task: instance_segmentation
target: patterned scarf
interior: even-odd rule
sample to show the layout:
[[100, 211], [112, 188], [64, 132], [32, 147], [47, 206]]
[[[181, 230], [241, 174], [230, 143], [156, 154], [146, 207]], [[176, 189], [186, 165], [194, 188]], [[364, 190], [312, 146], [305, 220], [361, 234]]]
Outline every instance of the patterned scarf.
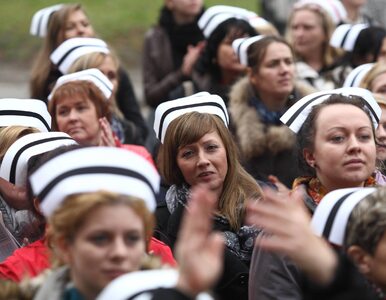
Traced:
[[[214, 216], [215, 227], [223, 233], [225, 238], [225, 244], [229, 250], [237, 256], [241, 260], [249, 265], [256, 238], [262, 230], [252, 226], [243, 226], [236, 232], [232, 231], [229, 222], [226, 217], [218, 215]], [[178, 186], [176, 185], [172, 185], [167, 192], [165, 197], [168, 209], [170, 213], [174, 212], [177, 206], [183, 205], [182, 206], [186, 207], [189, 200], [190, 191], [187, 185]]]
[[[305, 185], [306, 186], [308, 195], [310, 195], [313, 200], [316, 204], [319, 204], [322, 199], [327, 193], [327, 189], [323, 186], [318, 178], [314, 177], [306, 176], [308, 177], [299, 177], [294, 180], [293, 185], [293, 189], [301, 185]], [[364, 186], [367, 187], [375, 186], [378, 184], [377, 183], [374, 177], [370, 176], [365, 182]]]

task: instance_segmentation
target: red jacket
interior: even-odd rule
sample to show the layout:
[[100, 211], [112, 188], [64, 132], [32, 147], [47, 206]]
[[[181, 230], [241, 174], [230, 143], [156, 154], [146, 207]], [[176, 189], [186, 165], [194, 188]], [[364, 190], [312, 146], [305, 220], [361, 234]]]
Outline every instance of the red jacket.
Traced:
[[[6, 279], [19, 282], [26, 276], [33, 277], [50, 267], [49, 252], [44, 239], [42, 239], [14, 251], [13, 254], [0, 264], [0, 279]], [[160, 257], [163, 264], [167, 264], [171, 266], [176, 266], [176, 262], [172, 254], [170, 247], [155, 238], [152, 238], [149, 245], [150, 253]]]

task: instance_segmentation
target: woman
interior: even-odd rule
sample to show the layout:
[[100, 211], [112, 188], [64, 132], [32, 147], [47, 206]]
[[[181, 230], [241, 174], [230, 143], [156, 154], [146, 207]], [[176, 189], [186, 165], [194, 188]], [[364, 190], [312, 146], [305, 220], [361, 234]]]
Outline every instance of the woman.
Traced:
[[[315, 93], [307, 96], [300, 100], [283, 115], [281, 121], [297, 134], [299, 154], [299, 163], [303, 170], [308, 176], [300, 177], [294, 181], [293, 188], [303, 187], [306, 192], [304, 201], [311, 214], [326, 194], [335, 189], [351, 187], [376, 186], [377, 182], [373, 176], [376, 162], [375, 130], [380, 116], [380, 109], [371, 93], [363, 89], [355, 88], [347, 88]], [[302, 299], [299, 283], [299, 279], [297, 267], [292, 261], [256, 248], [253, 255], [250, 278], [251, 282], [250, 296], [254, 299], [265, 299], [281, 295], [298, 299]], [[350, 120], [356, 119], [355, 124]]]
[[376, 62], [380, 54], [383, 41], [386, 37], [386, 31], [384, 28], [375, 26], [370, 26], [366, 24], [358, 24], [354, 25], [344, 24], [337, 27], [332, 36], [330, 42], [331, 45], [337, 48], [342, 48], [345, 52], [337, 66], [331, 73], [338, 86], [342, 86], [351, 71], [355, 68], [361, 65]]
[[109, 107], [108, 100], [111, 96], [113, 87], [110, 81], [97, 69], [86, 70], [62, 76], [58, 80], [51, 95], [49, 96], [50, 100], [48, 104], [49, 110], [52, 117], [52, 125], [54, 130], [66, 132], [81, 145], [91, 145], [96, 146], [100, 145], [109, 146], [122, 147], [139, 153], [151, 161], [153, 160], [147, 150], [142, 146], [127, 144], [121, 144], [119, 140], [114, 136], [109, 122], [111, 114]]
[[161, 9], [158, 24], [150, 29], [145, 35], [143, 56], [142, 59], [143, 73], [144, 93], [147, 104], [154, 108], [159, 104], [164, 101], [172, 99], [171, 94], [176, 89], [182, 86], [183, 82], [189, 80], [195, 63], [204, 46], [203, 42], [204, 37], [197, 23], [199, 17], [202, 13], [203, 9], [203, 0], [197, 0], [188, 2], [179, 0], [165, 0], [164, 5]]
[[169, 219], [167, 233], [172, 246], [177, 236], [181, 218], [189, 199], [190, 189], [198, 185], [205, 185], [216, 194], [217, 202], [214, 229], [223, 232], [227, 248], [223, 276], [216, 288], [222, 299], [232, 299], [232, 297], [247, 298], [247, 289], [245, 277], [248, 267], [253, 241], [259, 231], [255, 228], [244, 226], [242, 221], [245, 210], [246, 200], [261, 197], [261, 189], [255, 181], [242, 167], [238, 161], [236, 147], [227, 128], [229, 121], [224, 102], [219, 96], [206, 93], [200, 93], [191, 96], [166, 102], [157, 107], [154, 128], [157, 136], [162, 143], [158, 158], [158, 164], [160, 172], [167, 184], [171, 185], [166, 195], [166, 201], [171, 215]]
[[83, 8], [80, 4], [67, 4], [60, 7], [54, 12], [47, 11], [49, 16], [42, 16], [42, 19], [46, 17], [49, 21], [47, 23], [47, 28], [43, 28], [46, 32], [43, 45], [33, 65], [31, 73], [30, 86], [31, 96], [34, 98], [45, 100], [49, 94], [56, 79], [62, 75], [52, 64], [49, 58], [52, 52], [66, 39], [74, 37], [93, 37], [95, 34], [94, 30]]
[[[153, 218], [151, 212], [155, 207], [155, 194], [158, 190], [159, 177], [154, 167], [141, 157], [128, 151], [114, 148], [90, 147], [75, 150], [56, 156], [39, 167], [30, 177], [30, 182], [33, 193], [40, 198], [42, 211], [48, 219], [49, 241], [58, 260], [65, 265], [48, 274], [33, 299], [94, 299], [109, 282], [125, 273], [138, 271], [151, 263], [145, 252], [148, 247], [152, 232]], [[215, 270], [212, 274], [204, 279], [191, 276], [184, 271], [179, 275], [180, 279], [175, 285], [177, 290], [192, 297], [209, 287], [219, 268], [218, 264], [212, 264]], [[221, 256], [221, 249], [218, 241], [209, 241], [212, 247], [217, 246], [215, 250], [201, 252], [202, 257], [215, 259], [214, 254]], [[191, 278], [197, 280], [198, 285], [191, 285]], [[109, 163], [103, 159], [106, 155], [110, 157]], [[202, 235], [208, 237], [205, 229]], [[210, 214], [206, 211], [205, 216]], [[205, 217], [201, 220], [205, 222]]]
[[197, 62], [196, 69], [193, 78], [198, 90], [201, 91], [207, 91], [211, 93], [216, 94], [223, 98], [227, 105], [228, 100], [228, 93], [231, 86], [245, 71], [245, 66], [240, 64], [232, 48], [232, 42], [237, 38], [253, 36], [257, 34], [256, 30], [252, 27], [248, 18], [251, 15], [249, 11], [236, 7], [219, 5], [208, 8], [201, 17], [198, 23], [206, 38], [206, 44], [205, 48]]
[[229, 110], [237, 142], [242, 155], [244, 165], [247, 171], [255, 178], [259, 180], [268, 181], [268, 175], [274, 175], [290, 188], [293, 180], [300, 174], [297, 167], [295, 148], [296, 137], [287, 127], [282, 125], [279, 119], [286, 110], [301, 97], [312, 91], [302, 83], [295, 84], [295, 69], [292, 49], [283, 38], [272, 36], [258, 36], [234, 40], [233, 47], [239, 58], [241, 63], [247, 67], [247, 75], [233, 85], [230, 93]]
[[[46, 29], [47, 33], [44, 39], [44, 43], [33, 66], [30, 83], [31, 97], [45, 101], [51, 91], [56, 80], [63, 74], [58, 69], [50, 60], [50, 56], [57, 47], [66, 40], [76, 37], [95, 37], [96, 35], [92, 25], [89, 20], [81, 4], [64, 4], [56, 11], [52, 12], [49, 10], [42, 15], [42, 19], [49, 19]], [[118, 74], [118, 86], [116, 97], [118, 106], [127, 120], [132, 120], [136, 127], [136, 131], [140, 133], [141, 138], [144, 140], [147, 134], [147, 128], [139, 107], [130, 78], [124, 68], [119, 65]]]
[[325, 90], [335, 88], [334, 82], [328, 77], [327, 73], [332, 67], [335, 61], [339, 56], [337, 50], [328, 44], [335, 26], [331, 16], [326, 9], [329, 5], [327, 1], [322, 3], [321, 1], [299, 1], [294, 6], [288, 21], [287, 30], [287, 37], [294, 50], [296, 58], [296, 69], [298, 78], [309, 84], [318, 90]]
[[365, 74], [357, 76], [362, 78], [359, 84], [362, 88], [365, 88], [373, 92], [376, 99], [381, 108], [382, 112], [379, 125], [376, 131], [377, 145], [377, 159], [381, 162], [378, 167], [381, 172], [384, 173], [385, 169], [384, 161], [386, 160], [386, 153], [385, 149], [386, 135], [385, 129], [386, 121], [386, 67], [384, 63], [379, 62], [369, 66], [362, 72]]
[[[326, 195], [325, 199], [317, 208], [313, 216], [311, 227], [309, 214], [303, 204], [302, 193], [298, 191], [285, 198], [272, 191], [266, 191], [265, 196], [266, 201], [248, 207], [247, 222], [261, 226], [274, 235], [275, 239], [268, 237], [260, 239], [257, 247], [262, 247], [268, 251], [282, 254], [291, 258], [303, 272], [301, 278], [302, 299], [369, 299], [383, 299], [385, 284], [383, 273], [385, 269], [382, 259], [385, 240], [385, 225], [382, 217], [385, 213], [385, 188], [347, 188], [333, 191]], [[319, 236], [323, 236], [331, 243], [339, 246], [346, 244], [345, 251], [334, 251], [330, 244]], [[354, 260], [359, 260], [358, 264], [354, 265]], [[289, 229], [284, 232], [282, 228]]]

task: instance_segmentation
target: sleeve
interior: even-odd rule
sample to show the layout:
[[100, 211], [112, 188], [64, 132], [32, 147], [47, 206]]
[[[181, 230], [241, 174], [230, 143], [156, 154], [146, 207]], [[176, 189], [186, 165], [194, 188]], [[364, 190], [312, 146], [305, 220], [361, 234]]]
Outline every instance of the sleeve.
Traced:
[[270, 252], [264, 251], [258, 247], [255, 247], [252, 255], [252, 259], [250, 268], [249, 287], [249, 295], [251, 300], [279, 299], [282, 300], [299, 300], [303, 299], [300, 287], [301, 283], [300, 273], [297, 267], [288, 258]]
[[135, 127], [137, 135], [140, 137], [140, 140], [145, 141], [148, 131], [146, 123], [141, 113], [137, 98], [136, 98], [132, 84], [128, 74], [122, 67], [118, 71], [119, 82], [118, 87], [116, 98], [119, 109], [121, 110], [126, 120], [132, 123]]
[[[161, 103], [168, 100], [168, 96], [169, 92], [175, 89], [184, 80], [184, 76], [181, 70], [173, 70], [172, 61], [172, 57], [165, 57], [167, 53], [167, 50], [161, 51], [167, 47], [171, 46], [165, 41], [161, 42], [161, 38], [156, 35], [154, 27], [146, 34], [144, 42], [143, 57], [142, 57], [144, 92], [145, 98], [148, 105], [154, 108], [158, 106]], [[170, 61], [170, 67], [166, 65], [166, 61]], [[170, 51], [169, 50], [171, 56], [171, 49]]]
[[334, 277], [330, 284], [326, 286], [321, 286], [310, 280], [304, 276], [302, 289], [305, 300], [317, 300], [328, 299], [332, 300], [351, 299], [349, 300], [377, 299], [377, 297], [370, 287], [363, 275], [359, 271], [351, 260], [345, 255], [341, 253], [338, 254], [339, 263]]

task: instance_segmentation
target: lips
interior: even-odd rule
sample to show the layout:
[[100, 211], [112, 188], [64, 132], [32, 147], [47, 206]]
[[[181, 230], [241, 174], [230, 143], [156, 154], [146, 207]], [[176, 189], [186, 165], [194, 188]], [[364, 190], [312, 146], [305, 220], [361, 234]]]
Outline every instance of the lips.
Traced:
[[204, 171], [206, 172], [202, 172], [197, 176], [201, 178], [203, 177], [207, 177], [214, 174], [214, 172], [210, 171]]
[[127, 273], [129, 271], [118, 269], [120, 270], [106, 270], [102, 272], [109, 278], [114, 279], [122, 275]]
[[352, 159], [347, 161], [343, 164], [346, 166], [347, 165], [363, 165], [364, 163], [364, 161], [360, 159]]

